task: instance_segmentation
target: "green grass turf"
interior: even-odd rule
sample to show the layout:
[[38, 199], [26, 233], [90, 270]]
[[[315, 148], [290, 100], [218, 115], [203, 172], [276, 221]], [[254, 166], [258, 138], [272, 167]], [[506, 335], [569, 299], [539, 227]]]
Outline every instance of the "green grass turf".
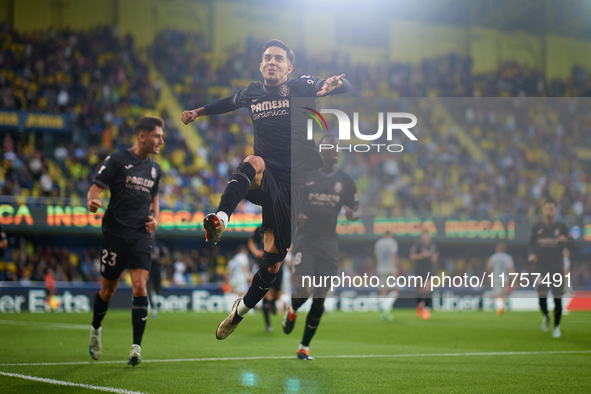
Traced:
[[[540, 331], [541, 315], [536, 312], [510, 312], [501, 317], [489, 312], [434, 312], [429, 322], [416, 318], [412, 310], [396, 310], [396, 320], [385, 323], [377, 313], [351, 313], [335, 312], [324, 316], [310, 349], [316, 360], [306, 362], [296, 359], [295, 354], [305, 323], [305, 312], [300, 316], [293, 333], [286, 337], [280, 326], [281, 316], [273, 316], [274, 332], [265, 332], [261, 313], [249, 315], [227, 340], [215, 340], [214, 331], [224, 315], [211, 313], [160, 313], [157, 320], [149, 319], [143, 342], [143, 363], [136, 367], [126, 366], [126, 360], [132, 339], [130, 310], [108, 312], [103, 324], [103, 352], [100, 362], [93, 362], [88, 355], [88, 329], [65, 329], [39, 322], [89, 324], [91, 314], [0, 314], [0, 363], [91, 362], [77, 365], [21, 366], [0, 365], [0, 371], [86, 384], [153, 393], [288, 393], [399, 392], [591, 392], [591, 313], [573, 313], [563, 318], [562, 339], [554, 339]], [[0, 393], [74, 393], [99, 391], [59, 386], [0, 375]], [[520, 352], [583, 351], [579, 353], [449, 356], [417, 356], [423, 354], [485, 352]], [[288, 356], [284, 359], [160, 362], [151, 360], [194, 358], [251, 357], [258, 356]], [[336, 355], [398, 355], [397, 357], [331, 358]], [[7, 324], [6, 320], [28, 322], [20, 325]], [[120, 363], [100, 363], [104, 361], [120, 361]]]

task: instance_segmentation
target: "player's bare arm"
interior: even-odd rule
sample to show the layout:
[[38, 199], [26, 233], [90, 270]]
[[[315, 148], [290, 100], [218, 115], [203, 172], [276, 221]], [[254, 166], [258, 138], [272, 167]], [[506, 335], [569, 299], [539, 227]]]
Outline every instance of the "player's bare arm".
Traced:
[[345, 74], [342, 74], [338, 76], [329, 77], [331, 78], [326, 79], [321, 89], [318, 91], [317, 96], [322, 96], [327, 94], [343, 85], [343, 83], [342, 79], [344, 78]]
[[530, 254], [528, 257], [528, 262], [535, 263], [537, 262], [537, 256], [534, 254]]
[[412, 260], [420, 260], [430, 256], [431, 255], [429, 250], [425, 249], [420, 253], [411, 253], [409, 257]]
[[87, 207], [90, 212], [95, 213], [97, 212], [98, 208], [102, 207], [102, 203], [100, 199], [100, 194], [104, 188], [94, 183], [89, 190], [87, 197]]
[[530, 252], [528, 256], [528, 262], [532, 263], [536, 263], [537, 261], [537, 257], [535, 253], [533, 252], [535, 251], [537, 235], [536, 234], [536, 227], [534, 226], [531, 231], [530, 238], [528, 244], [528, 248]]
[[300, 227], [304, 226], [305, 223], [308, 218], [305, 214], [301, 213], [300, 213], [298, 217], [298, 219], [297, 226]]
[[437, 264], [439, 255], [439, 252], [437, 251], [432, 255], [431, 259], [431, 263], [434, 265]]
[[154, 232], [157, 228], [159, 223], [158, 219], [159, 217], [159, 206], [158, 195], [157, 195], [153, 197], [151, 205], [151, 210], [154, 214], [148, 216], [148, 222], [146, 222], [146, 231], [150, 234]]
[[361, 217], [361, 210], [360, 208], [354, 209], [352, 209], [346, 206], [344, 206], [345, 210], [345, 215], [348, 221], [355, 221], [360, 219]]
[[415, 260], [419, 260], [425, 257], [423, 252], [419, 253], [415, 253], [411, 251], [410, 256], [409, 254], [409, 259], [415, 261]]

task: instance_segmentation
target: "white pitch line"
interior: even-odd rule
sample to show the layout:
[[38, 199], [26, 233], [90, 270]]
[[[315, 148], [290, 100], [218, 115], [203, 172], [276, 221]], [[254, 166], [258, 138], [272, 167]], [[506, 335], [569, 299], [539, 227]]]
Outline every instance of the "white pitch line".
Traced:
[[36, 327], [33, 329], [41, 329], [45, 330], [58, 329], [82, 329], [89, 330], [90, 325], [75, 324], [61, 323], [45, 322], [27, 321], [5, 320], [0, 320], [0, 324], [10, 325], [29, 326], [43, 326], [41, 327]]
[[77, 383], [52, 379], [38, 377], [26, 375], [11, 373], [4, 372], [0, 371], [0, 375], [2, 375], [17, 378], [45, 383], [63, 386], [78, 387], [108, 392], [123, 394], [146, 394], [141, 392], [102, 386], [97, 386]]
[[[412, 354], [371, 355], [339, 355], [313, 356], [318, 359], [360, 358], [401, 358], [424, 357], [449, 357], [484, 356], [501, 356], [524, 355], [561, 354], [591, 354], [591, 350], [567, 350], [565, 351], [525, 351], [503, 352], [481, 352], [459, 353], [434, 353]], [[192, 362], [225, 361], [273, 360], [286, 359], [294, 359], [294, 356], [257, 356], [253, 357], [223, 357], [201, 358], [167, 359], [143, 360], [142, 363]], [[68, 362], [24, 363], [10, 363], [0, 364], [0, 367], [19, 366], [49, 366], [72, 365], [111, 364], [123, 364], [127, 361], [84, 361], [80, 362]]]

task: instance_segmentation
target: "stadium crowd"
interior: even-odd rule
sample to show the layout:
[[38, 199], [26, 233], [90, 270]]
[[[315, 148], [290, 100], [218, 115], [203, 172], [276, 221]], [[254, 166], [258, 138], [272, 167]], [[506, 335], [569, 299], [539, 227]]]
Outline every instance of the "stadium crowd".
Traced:
[[[3, 141], [3, 164], [0, 170], [0, 187], [4, 194], [83, 198], [101, 162], [108, 153], [128, 145], [132, 138], [131, 125], [143, 108], [154, 108], [159, 89], [147, 79], [147, 67], [134, 52], [131, 38], [117, 39], [114, 32], [102, 28], [89, 33], [51, 33], [43, 37], [22, 37], [3, 26], [2, 46], [9, 49], [2, 57], [3, 97], [29, 97], [25, 101], [3, 100], [3, 109], [20, 108], [29, 110], [64, 111], [72, 117], [79, 134], [90, 138], [56, 138], [55, 148], [48, 152], [42, 138], [32, 135], [15, 141], [7, 132]], [[540, 187], [540, 174], [519, 178], [513, 169], [535, 164], [542, 175], [557, 162], [570, 162], [573, 157], [569, 147], [583, 141], [587, 134], [583, 130], [586, 119], [578, 119], [578, 138], [566, 140], [564, 129], [572, 125], [566, 109], [556, 116], [558, 133], [514, 133], [510, 140], [506, 133], [526, 129], [538, 120], [514, 122], [500, 128], [500, 121], [484, 130], [485, 125], [471, 123], [491, 121], [509, 114], [474, 114], [475, 108], [451, 109], [455, 120], [484, 146], [493, 169], [471, 155], [456, 137], [454, 127], [438, 128], [442, 120], [424, 115], [431, 123], [423, 129], [421, 144], [404, 144], [406, 154], [345, 155], [344, 166], [358, 177], [364, 213], [391, 216], [450, 216], [499, 218], [502, 214], [536, 215], [539, 196], [552, 195], [571, 217], [581, 217], [591, 203], [583, 198], [586, 182], [584, 168], [576, 168], [570, 176], [558, 175], [552, 187]], [[357, 88], [351, 94], [363, 96], [383, 92], [395, 96], [461, 96], [466, 94], [498, 96], [524, 96], [584, 94], [589, 85], [585, 70], [574, 69], [572, 82], [556, 81], [546, 86], [540, 74], [515, 64], [504, 64], [495, 75], [471, 75], [471, 61], [453, 54], [424, 62], [418, 67], [402, 64], [388, 65], [389, 85], [384, 88], [381, 69], [338, 61], [337, 53], [325, 59], [309, 56], [303, 51], [297, 55], [296, 71], [341, 69]], [[166, 175], [161, 188], [162, 208], [210, 211], [213, 207], [230, 171], [252, 150], [252, 125], [245, 110], [221, 117], [211, 117], [196, 124], [206, 147], [192, 153], [166, 112], [158, 112], [167, 122], [166, 146], [160, 159]], [[244, 53], [235, 53], [223, 63], [211, 58], [207, 45], [200, 36], [165, 30], [156, 37], [153, 50], [165, 56], [153, 56], [156, 64], [187, 109], [228, 94], [249, 81], [258, 79], [256, 68], [244, 66], [258, 61], [258, 44], [249, 39]], [[537, 144], [544, 148], [557, 145], [561, 147], [551, 164], [538, 153], [530, 154], [522, 148], [541, 134], [545, 141]], [[48, 71], [40, 74], [24, 72], [33, 65], [42, 63]], [[58, 89], [64, 89], [70, 99], [60, 108]], [[88, 64], [103, 64], [93, 75], [88, 73]], [[68, 75], [72, 75], [60, 84], [55, 83], [56, 75]], [[444, 104], [452, 106], [459, 101], [444, 100]], [[429, 113], [430, 108], [420, 108], [421, 113]]]
[[472, 135], [490, 160], [496, 167], [489, 180], [489, 185], [497, 190], [492, 194], [506, 207], [514, 206], [515, 211], [533, 217], [537, 214], [538, 202], [548, 196], [559, 202], [563, 217], [568, 217], [572, 222], [591, 213], [590, 183], [587, 175], [591, 169], [588, 153], [591, 145], [591, 137], [588, 131], [591, 124], [588, 100], [543, 98], [538, 100], [525, 100], [521, 98], [495, 99], [453, 100], [447, 104], [460, 125]]
[[[51, 269], [56, 282], [71, 282], [100, 281], [100, 252], [97, 248], [54, 246], [34, 242], [21, 238], [14, 238], [7, 251], [0, 251], [0, 281], [13, 281], [28, 284], [36, 282], [43, 282], [46, 274]], [[221, 283], [227, 263], [237, 251], [226, 247], [216, 246], [212, 248], [189, 248], [177, 245], [172, 239], [165, 243], [157, 242], [158, 252], [152, 256], [152, 263], [157, 263], [161, 273], [162, 284], [167, 287], [171, 285], [178, 286], [195, 285], [203, 283]], [[488, 259], [493, 251], [492, 245], [489, 249], [478, 247], [469, 247], [463, 251], [450, 251], [443, 249], [435, 272], [460, 276], [464, 274], [480, 276], [485, 272]], [[371, 254], [345, 248], [340, 252], [341, 269], [345, 275], [353, 276], [376, 275], [376, 266]], [[591, 286], [591, 270], [589, 264], [574, 264], [571, 273], [573, 286]], [[514, 258], [516, 272], [535, 272], [535, 268], [528, 263], [526, 254], [509, 250]], [[400, 264], [399, 276], [406, 276], [415, 274], [415, 266], [407, 255], [399, 252]], [[251, 268], [257, 264], [255, 257], [250, 255]], [[124, 272], [124, 280], [130, 283], [129, 275]], [[168, 249], [167, 245], [175, 245]]]
[[[581, 115], [573, 120], [568, 116], [584, 103], [575, 101], [568, 109], [565, 104], [551, 122], [543, 127], [535, 116], [545, 112], [544, 107], [513, 125], [504, 132], [496, 128], [489, 141], [481, 140], [484, 133], [466, 125], [464, 117], [475, 111], [468, 100], [442, 99], [441, 103], [450, 108], [456, 124], [445, 124], [442, 119], [434, 116], [431, 108], [420, 107], [420, 112], [429, 124], [422, 127], [421, 144], [404, 144], [405, 154], [344, 155], [344, 169], [357, 177], [364, 213], [389, 216], [455, 216], [465, 218], [493, 218], [524, 215], [532, 219], [537, 216], [541, 197], [554, 197], [563, 209], [562, 215], [574, 220], [582, 217], [591, 205], [591, 200], [582, 201], [587, 182], [583, 164], [576, 165], [570, 174], [556, 174], [544, 188], [542, 175], [551, 172], [557, 163], [573, 163], [572, 147], [586, 141], [585, 128], [589, 121]], [[345, 73], [354, 87], [350, 95], [365, 97], [413, 97], [537, 97], [590, 96], [591, 80], [585, 69], [574, 66], [571, 80], [546, 81], [542, 73], [513, 62], [503, 63], [496, 72], [482, 75], [472, 74], [471, 60], [454, 54], [424, 61], [418, 66], [397, 63], [373, 67], [351, 63], [337, 53], [324, 56], [310, 56], [304, 51], [298, 51], [293, 77], [312, 71], [321, 76], [335, 70]], [[218, 59], [212, 62], [208, 46], [199, 35], [165, 30], [156, 37], [153, 52], [167, 54], [157, 61], [157, 65], [185, 107], [194, 108], [205, 102], [233, 93], [250, 81], [259, 79], [258, 69], [249, 65], [258, 63], [259, 43], [249, 39], [243, 52], [236, 52], [223, 62]], [[215, 147], [214, 167], [222, 178], [238, 159], [249, 153], [248, 144], [252, 137], [251, 125], [246, 111], [237, 111], [220, 117], [210, 117], [198, 126], [205, 143]], [[476, 159], [457, 138], [457, 127], [463, 127], [477, 141], [485, 145], [488, 161]], [[560, 146], [550, 161], [543, 159], [542, 150]], [[576, 137], [567, 136], [565, 128], [575, 127], [579, 131]], [[513, 118], [524, 114], [519, 107], [513, 107]], [[484, 116], [479, 112], [478, 120], [488, 120], [496, 115]], [[515, 169], [525, 168], [524, 176], [518, 176]], [[526, 169], [536, 167], [537, 174], [529, 174]], [[530, 144], [540, 134], [544, 140]], [[452, 108], [463, 104], [461, 113]], [[530, 146], [539, 146], [532, 155]], [[556, 126], [556, 134], [546, 130]], [[413, 100], [408, 100], [407, 106], [412, 106]]]
[[[6, 251], [0, 250], [0, 281], [16, 281], [26, 284], [44, 281], [46, 273], [51, 270], [54, 280], [58, 282], [75, 282], [100, 281], [100, 250], [93, 247], [80, 247], [52, 246], [46, 242], [34, 242], [22, 237], [10, 237], [10, 243]], [[156, 252], [152, 256], [152, 263], [157, 263], [161, 271], [162, 282], [166, 286], [173, 284], [179, 286], [204, 283], [215, 283], [221, 281], [230, 252], [229, 250], [222, 251], [219, 247], [198, 249], [175, 246], [170, 250], [163, 242], [157, 242]], [[129, 282], [129, 278], [126, 274], [125, 280]]]
[[[294, 76], [310, 71], [325, 77], [331, 69], [345, 73], [354, 87], [351, 96], [366, 97], [513, 97], [484, 108], [460, 99], [441, 100], [457, 124], [445, 124], [430, 103], [419, 107], [418, 101], [409, 100], [403, 105], [420, 111], [430, 123], [421, 127], [420, 143], [404, 143], [405, 154], [343, 154], [342, 167], [357, 180], [364, 214], [393, 217], [452, 216], [467, 218], [498, 218], [507, 215], [538, 216], [540, 199], [549, 195], [558, 200], [564, 217], [580, 218], [590, 211], [588, 163], [578, 159], [586, 153], [573, 148], [589, 146], [591, 123], [583, 100], [562, 101], [559, 106], [549, 99], [525, 102], [518, 97], [591, 96], [591, 81], [585, 69], [574, 67], [571, 79], [546, 82], [542, 73], [514, 63], [503, 63], [494, 74], [473, 75], [470, 60], [454, 54], [424, 61], [418, 66], [397, 63], [377, 66], [355, 65], [338, 53], [320, 57], [297, 52]], [[4, 25], [0, 26], [0, 109], [67, 114], [73, 133], [66, 135], [53, 134], [51, 142], [39, 132], [19, 133], [13, 129], [2, 136], [0, 191], [3, 196], [41, 196], [81, 203], [102, 161], [111, 152], [132, 145], [134, 121], [144, 112], [161, 116], [166, 122], [165, 148], [158, 158], [164, 174], [160, 187], [161, 209], [213, 211], [230, 173], [252, 149], [252, 125], [247, 111], [241, 110], [222, 116], [209, 117], [196, 124], [205, 145], [193, 153], [171, 119], [172, 114], [156, 109], [161, 86], [148, 80], [148, 65], [138, 53], [130, 36], [119, 38], [116, 30], [103, 28], [87, 32], [49, 32], [21, 35]], [[168, 31], [158, 34], [148, 54], [172, 88], [184, 108], [192, 108], [230, 94], [260, 77], [258, 70], [260, 43], [248, 38], [245, 50], [233, 53], [226, 59], [214, 58], [206, 41], [198, 35]], [[0, 269], [0, 280], [38, 280], [41, 270], [52, 267], [57, 280], [96, 280], [98, 252], [89, 248], [77, 251], [29, 246], [12, 249]], [[211, 251], [174, 251], [162, 268], [170, 282], [196, 283], [219, 280], [229, 251]], [[459, 140], [457, 128], [461, 127], [479, 142], [487, 160], [477, 160]], [[446, 265], [448, 269], [462, 270], [483, 267], [484, 257], [477, 262], [453, 256]], [[369, 263], [364, 258], [349, 257], [351, 269], [364, 273]], [[589, 281], [590, 272], [581, 267], [581, 281]], [[244, 203], [240, 208], [249, 212], [255, 207]]]

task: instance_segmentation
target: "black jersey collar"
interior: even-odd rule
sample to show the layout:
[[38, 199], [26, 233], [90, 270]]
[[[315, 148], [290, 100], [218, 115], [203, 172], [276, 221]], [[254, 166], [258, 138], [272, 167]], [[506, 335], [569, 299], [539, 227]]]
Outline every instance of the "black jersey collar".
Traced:
[[337, 165], [333, 171], [329, 173], [325, 173], [323, 170], [323, 168], [318, 169], [319, 174], [324, 177], [327, 178], [329, 178], [333, 176], [338, 172], [339, 168]]
[[290, 78], [287, 78], [286, 82], [285, 82], [282, 84], [275, 86], [269, 86], [264, 83], [264, 80], [262, 85], [263, 86], [263, 90], [267, 93], [270, 93], [277, 90], [280, 86], [285, 85], [290, 81]]
[[142, 163], [144, 163], [150, 160], [150, 156], [149, 156], [145, 159], [141, 159], [138, 155], [133, 152], [131, 148], [129, 148], [128, 151], [131, 155]]

